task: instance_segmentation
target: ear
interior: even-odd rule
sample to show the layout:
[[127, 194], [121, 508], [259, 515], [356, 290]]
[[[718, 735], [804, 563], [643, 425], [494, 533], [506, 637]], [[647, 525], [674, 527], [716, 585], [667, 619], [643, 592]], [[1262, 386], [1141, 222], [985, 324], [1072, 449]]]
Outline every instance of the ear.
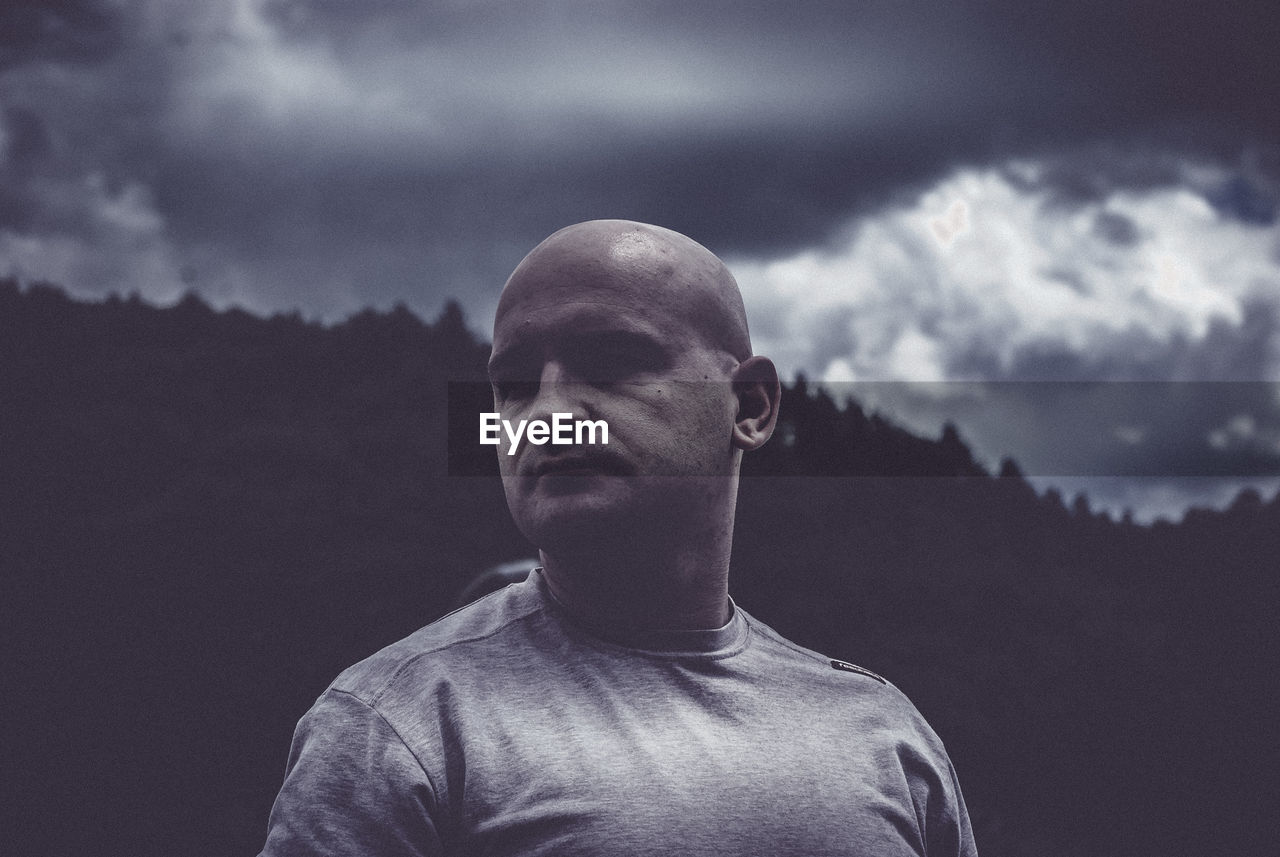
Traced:
[[776, 425], [781, 395], [780, 381], [774, 364], [767, 357], [753, 356], [740, 363], [734, 371], [732, 377], [733, 388], [738, 401], [738, 410], [733, 432], [732, 442], [734, 447], [748, 451], [759, 448], [769, 439]]

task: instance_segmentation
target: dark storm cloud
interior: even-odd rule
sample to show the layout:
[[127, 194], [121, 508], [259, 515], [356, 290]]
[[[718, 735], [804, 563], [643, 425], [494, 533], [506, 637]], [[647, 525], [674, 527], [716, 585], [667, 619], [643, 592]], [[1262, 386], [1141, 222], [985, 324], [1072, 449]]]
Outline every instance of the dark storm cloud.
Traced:
[[1280, 19], [1273, 4], [1264, 0], [1239, 0], [1227, 3], [1199, 2], [1168, 3], [1152, 2], [1116, 3], [1097, 0], [1067, 3], [998, 1], [976, 4], [1007, 27], [1010, 41], [1019, 45], [1027, 62], [1054, 65], [1062, 71], [1064, 116], [1110, 130], [1129, 124], [1138, 126], [1200, 116], [1274, 140], [1280, 130], [1280, 115], [1268, 107], [1280, 91], [1280, 68], [1274, 61], [1274, 47], [1280, 40]]
[[7, 2], [0, 6], [0, 68], [36, 61], [90, 62], [104, 58], [118, 48], [122, 39], [122, 17], [114, 7], [91, 0], [40, 0], [40, 2]]
[[[990, 108], [991, 95], [972, 92], [964, 79], [995, 83], [1009, 70], [975, 52], [949, 50], [944, 20], [923, 19], [914, 33], [903, 35], [891, 7], [805, 6], [796, 11], [769, 4], [514, 4], [510, 5], [382, 4], [357, 12], [350, 4], [278, 3], [268, 7], [293, 44], [323, 44], [353, 68], [376, 64], [388, 48], [431, 54], [452, 77], [425, 83], [452, 95], [430, 103], [443, 114], [443, 152], [361, 149], [361, 163], [318, 164], [327, 176], [334, 165], [369, 183], [367, 196], [435, 229], [458, 220], [454, 188], [487, 202], [464, 225], [470, 233], [512, 233], [526, 246], [568, 220], [610, 213], [660, 222], [692, 233], [719, 250], [746, 249], [766, 253], [819, 239], [860, 201], [887, 193], [905, 178], [941, 168], [964, 139], [954, 128], [967, 111]], [[419, 174], [417, 200], [442, 200], [413, 213], [384, 191], [406, 171]], [[944, 135], [910, 130], [941, 122], [954, 127]]]
[[[1116, 189], [1176, 182], [1188, 153], [1233, 164], [1245, 143], [1276, 140], [1277, 66], [1269, 53], [1277, 25], [1260, 4], [1140, 6], [1099, 3], [449, 2], [294, 0], [97, 4], [84, 0], [38, 4], [7, 12], [3, 51], [10, 70], [0, 78], [5, 164], [0, 223], [29, 245], [24, 265], [44, 252], [39, 240], [57, 234], [64, 257], [149, 251], [158, 278], [177, 268], [212, 298], [335, 317], [364, 304], [404, 300], [428, 315], [451, 293], [483, 317], [502, 279], [524, 250], [566, 221], [616, 215], [658, 222], [689, 233], [719, 252], [763, 259], [834, 240], [851, 218], [917, 191], [958, 163], [982, 164], [1029, 152], [1053, 163], [1047, 179], [1066, 204]], [[1244, 175], [1215, 198], [1224, 211], [1256, 221], [1275, 216], [1275, 189]], [[1099, 218], [1100, 234], [1119, 243], [1136, 239], [1118, 215]], [[128, 288], [127, 284], [96, 276], [71, 284], [81, 291]], [[128, 188], [139, 218], [112, 219]], [[71, 260], [50, 274], [104, 267]], [[166, 293], [158, 284], [137, 283], [146, 294]], [[133, 276], [134, 265], [105, 265]]]
[[[1182, 7], [1115, 10], [1109, 4], [435, 3], [272, 0], [263, 5], [49, 3], [9, 13], [4, 56], [15, 71], [4, 88], [9, 161], [16, 160], [38, 126], [58, 151], [23, 168], [79, 180], [96, 169], [114, 187], [144, 184], [187, 269], [233, 268], [266, 307], [299, 304], [327, 316], [361, 303], [407, 299], [427, 310], [448, 292], [494, 289], [521, 249], [568, 221], [611, 215], [656, 221], [690, 233], [718, 251], [765, 257], [828, 240], [851, 217], [943, 173], [953, 162], [992, 159], [1070, 138], [1090, 139], [1120, 128], [1150, 134], [1174, 117], [1194, 129], [1175, 146], [1206, 149], [1201, 129], [1229, 126], [1263, 138], [1272, 132], [1277, 75], [1265, 36], [1275, 25], [1254, 4], [1216, 5], [1211, 15]], [[21, 189], [10, 174], [6, 224], [21, 229], [14, 208], [36, 209], [55, 181]], [[1274, 211], [1273, 199], [1247, 183], [1223, 202], [1255, 216]], [[346, 303], [314, 286], [317, 269], [350, 283]], [[72, 59], [96, 73], [60, 79], [46, 69]], [[1152, 180], [1167, 178], [1179, 155], [1147, 168]], [[1139, 182], [1139, 169], [1131, 164], [1111, 181]], [[1069, 166], [1063, 166], [1062, 193], [1073, 193]]]
[[[471, 3], [394, 0], [357, 4], [328, 0], [271, 0], [267, 7], [272, 18], [297, 38], [322, 36], [343, 45], [358, 43], [371, 32], [381, 38], [434, 42], [496, 36], [512, 44], [529, 37], [553, 48], [557, 33], [595, 33], [605, 38], [699, 42], [710, 53], [729, 44], [751, 49], [757, 62], [786, 56], [786, 66], [804, 63], [806, 54], [829, 68], [832, 86], [857, 68], [856, 56], [868, 33], [911, 57], [914, 64], [947, 64], [964, 54], [983, 53], [1038, 84], [1025, 89], [1013, 73], [999, 87], [1018, 111], [1001, 122], [1003, 132], [1016, 134], [1020, 127], [1077, 128], [1130, 123], [1137, 127], [1198, 112], [1273, 134], [1279, 120], [1267, 101], [1280, 90], [1274, 47], [1280, 40], [1280, 17], [1266, 0], [1236, 0], [1232, 2], [1140, 3], [983, 0], [976, 2], [729, 2]], [[965, 108], [993, 104], [993, 93], [962, 95]]]
[[[541, 234], [544, 220], [584, 209], [579, 199], [558, 208], [565, 186], [586, 185], [606, 205], [693, 232], [718, 250], [768, 253], [821, 241], [849, 213], [881, 204], [892, 191], [936, 177], [951, 163], [1001, 158], [1011, 153], [1120, 133], [1158, 139], [1172, 147], [1149, 164], [1150, 152], [1131, 154], [1110, 180], [1142, 183], [1165, 180], [1186, 151], [1235, 159], [1242, 137], [1275, 140], [1280, 77], [1270, 49], [1280, 38], [1275, 16], [1261, 3], [1208, 4], [1012, 3], [713, 3], [483, 4], [383, 2], [370, 5], [279, 1], [267, 7], [292, 39], [324, 39], [353, 61], [384, 41], [444, 46], [454, 39], [475, 46], [488, 63], [536, 63], [531, 54], [561, 57], [560, 86], [598, 74], [631, 74], [636, 89], [644, 89], [646, 74], [659, 74], [688, 48], [725, 73], [756, 82], [767, 74], [783, 83], [750, 96], [704, 84], [705, 116], [685, 115], [671, 128], [639, 111], [638, 123], [591, 121], [593, 106], [561, 116], [567, 137], [582, 141], [570, 162], [522, 158], [515, 165], [552, 217], [531, 213], [530, 236]], [[570, 47], [577, 41], [626, 57], [635, 45], [661, 45], [651, 66], [584, 63]], [[737, 109], [749, 111], [748, 121], [715, 121]]]
[[836, 398], [850, 398], [925, 435], [939, 435], [945, 422], [957, 423], [981, 462], [994, 473], [1001, 458], [1013, 457], [1028, 476], [1177, 478], [1280, 477], [1280, 384], [1243, 382], [1021, 382], [876, 383], [827, 385]]
[[[1031, 149], [1038, 165], [1033, 177], [1007, 166], [1002, 174], [1011, 183], [1027, 191], [1049, 190], [1045, 204], [1069, 210], [1105, 200], [1120, 191], [1149, 192], [1172, 186], [1191, 186], [1223, 215], [1247, 223], [1263, 225], [1274, 222], [1280, 191], [1280, 139], [1246, 138], [1211, 125], [1202, 125], [1193, 132], [1163, 135], [1149, 130], [1120, 139], [1103, 138], [1076, 145], [1064, 142], [1054, 147], [1038, 146]], [[1215, 164], [1227, 168], [1225, 173], [1214, 171], [1210, 177], [1197, 177], [1193, 164]]]
[[[461, 297], [476, 328], [486, 328], [503, 278], [535, 241], [571, 221], [621, 216], [660, 223], [687, 233], [729, 258], [743, 282], [757, 337], [787, 365], [819, 377], [1158, 380], [1273, 379], [1280, 364], [1277, 213], [1280, 208], [1280, 18], [1267, 3], [1046, 2], [776, 2], [367, 0], [54, 0], [0, 8], [0, 274], [61, 282], [80, 294], [135, 291], [164, 302], [193, 287], [212, 301], [331, 319], [400, 300], [429, 318], [448, 296]], [[1178, 449], [1193, 457], [1214, 436], [1218, 458], [1270, 442], [1263, 416], [1197, 410]], [[1036, 444], [1030, 429], [1008, 442]]]

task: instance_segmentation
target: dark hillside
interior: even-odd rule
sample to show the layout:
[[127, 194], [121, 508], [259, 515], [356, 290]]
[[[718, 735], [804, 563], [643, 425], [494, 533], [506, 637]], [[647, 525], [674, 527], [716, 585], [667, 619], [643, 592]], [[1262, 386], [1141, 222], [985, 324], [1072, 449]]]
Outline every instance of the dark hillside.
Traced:
[[[0, 638], [6, 653], [6, 835], [20, 854], [253, 854], [260, 845], [295, 721], [340, 669], [442, 614], [477, 570], [530, 551], [509, 521], [495, 479], [446, 475], [446, 382], [482, 380], [487, 347], [468, 331], [455, 304], [429, 325], [402, 308], [324, 327], [293, 317], [214, 312], [193, 296], [167, 310], [128, 300], [81, 304], [50, 287], [0, 282]], [[1034, 492], [1010, 462], [998, 477], [980, 470], [954, 429], [937, 441], [917, 437], [800, 384], [787, 389], [779, 437], [747, 463], [735, 545], [735, 598], [754, 613], [803, 644], [882, 672], [910, 695], [945, 739], [962, 778], [983, 856], [1253, 854], [1272, 841], [1261, 823], [1279, 800], [1275, 621], [1280, 548], [1280, 504], [1246, 492], [1227, 512], [1195, 512], [1178, 525], [1118, 523]]]

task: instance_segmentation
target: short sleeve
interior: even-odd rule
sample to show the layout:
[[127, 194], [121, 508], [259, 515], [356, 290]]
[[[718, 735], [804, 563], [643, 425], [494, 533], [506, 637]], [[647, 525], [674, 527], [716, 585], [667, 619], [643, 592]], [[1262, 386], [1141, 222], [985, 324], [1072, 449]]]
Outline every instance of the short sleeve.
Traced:
[[967, 810], [954, 769], [943, 751], [938, 757], [915, 756], [907, 755], [908, 764], [904, 766], [912, 782], [912, 798], [922, 830], [925, 857], [977, 857], [977, 851]]
[[947, 769], [950, 781], [950, 788], [939, 818], [932, 820], [929, 826], [930, 840], [927, 853], [931, 857], [938, 855], [945, 857], [977, 857], [977, 851], [967, 808], [953, 767], [948, 762]]
[[271, 811], [267, 841], [259, 857], [318, 857], [322, 855], [378, 855], [382, 857], [437, 857], [442, 851], [433, 815], [436, 809], [434, 791], [427, 773], [397, 733], [378, 712], [351, 693], [329, 689], [299, 722], [292, 743], [284, 782]]
[[940, 739], [917, 713], [915, 717], [914, 738], [898, 743], [896, 757], [909, 789], [911, 803], [914, 809], [923, 857], [978, 857], [967, 809], [954, 768]]

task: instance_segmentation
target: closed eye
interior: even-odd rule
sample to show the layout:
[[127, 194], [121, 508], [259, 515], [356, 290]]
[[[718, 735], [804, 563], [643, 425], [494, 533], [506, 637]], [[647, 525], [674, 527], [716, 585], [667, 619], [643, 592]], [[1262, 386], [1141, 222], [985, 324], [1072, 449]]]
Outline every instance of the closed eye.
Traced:
[[520, 348], [508, 350], [494, 358], [489, 367], [490, 381], [497, 401], [518, 402], [534, 398], [538, 394], [544, 359], [553, 359], [559, 362], [567, 374], [567, 380], [597, 385], [605, 385], [639, 380], [645, 375], [662, 371], [670, 366], [670, 357], [661, 344], [649, 336], [628, 331], [578, 331], [563, 337], [544, 355]]
[[569, 347], [567, 357], [577, 376], [591, 383], [613, 383], [625, 381], [666, 368], [668, 361], [665, 351], [655, 342], [643, 335], [613, 332], [606, 334], [594, 334], [575, 337]]
[[515, 401], [531, 397], [536, 394], [538, 387], [537, 357], [535, 353], [526, 348], [516, 347], [492, 358], [488, 368], [490, 383], [496, 399], [502, 401], [506, 400]]
[[534, 380], [511, 378], [491, 378], [491, 385], [497, 400], [507, 402], [521, 401], [535, 397], [539, 387], [539, 382]]

